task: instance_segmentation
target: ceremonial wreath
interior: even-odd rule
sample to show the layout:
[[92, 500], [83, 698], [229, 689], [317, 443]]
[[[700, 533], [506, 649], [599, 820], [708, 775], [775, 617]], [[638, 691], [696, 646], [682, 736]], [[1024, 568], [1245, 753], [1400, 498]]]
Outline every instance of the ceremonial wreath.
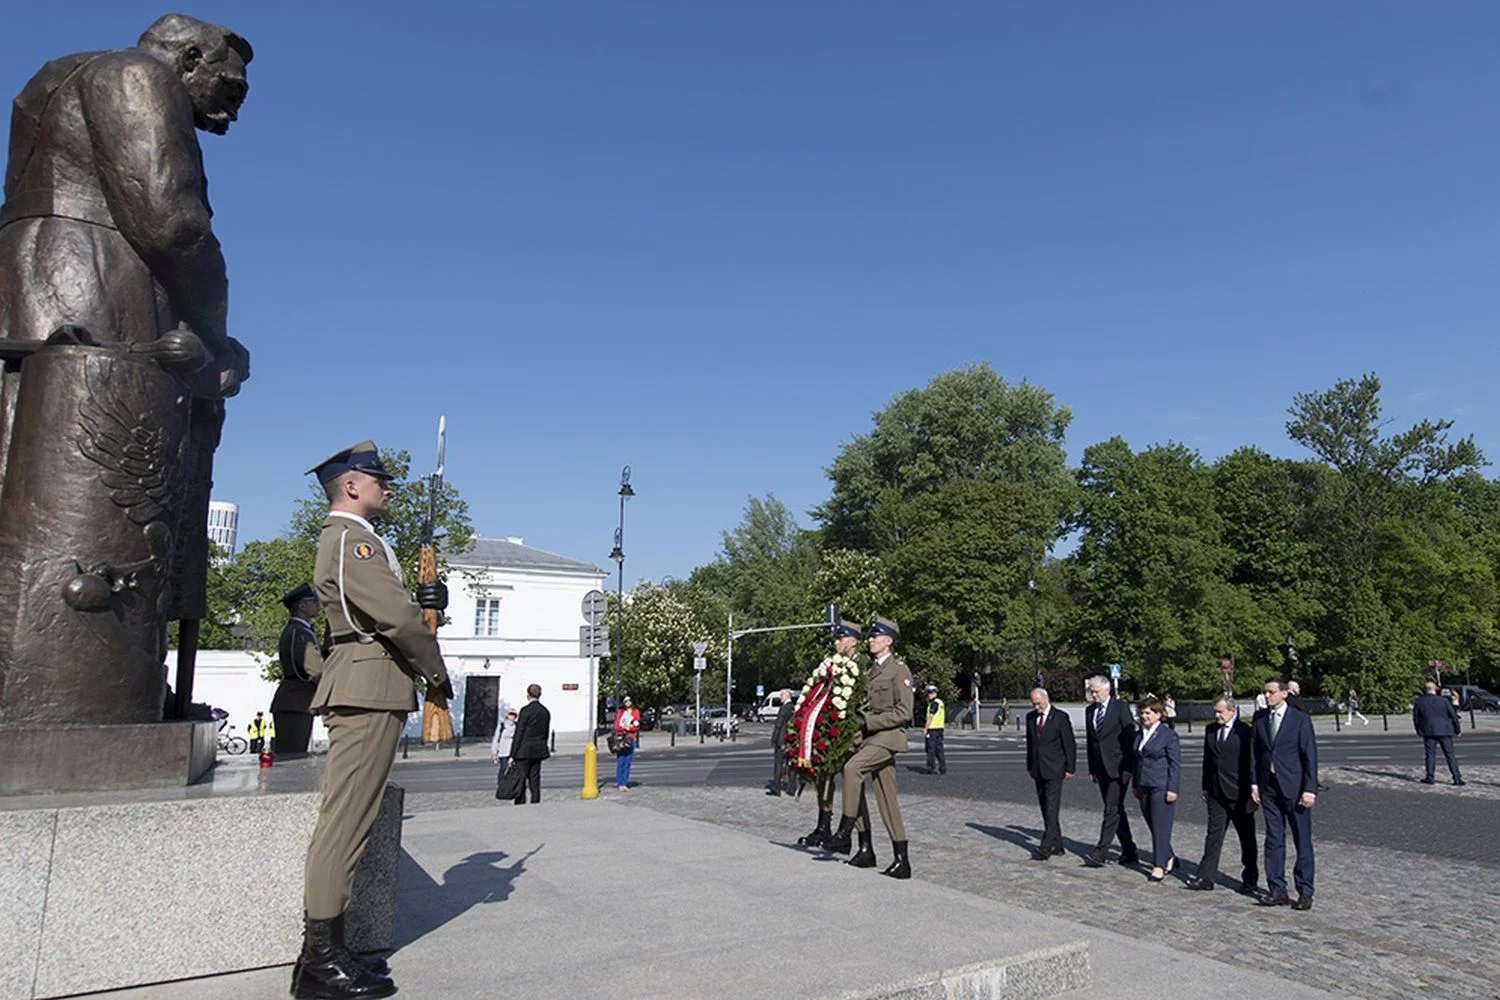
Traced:
[[834, 775], [847, 760], [858, 732], [856, 711], [864, 695], [866, 680], [864, 672], [855, 660], [843, 655], [835, 654], [822, 662], [807, 679], [787, 727], [784, 751], [793, 770], [812, 779]]

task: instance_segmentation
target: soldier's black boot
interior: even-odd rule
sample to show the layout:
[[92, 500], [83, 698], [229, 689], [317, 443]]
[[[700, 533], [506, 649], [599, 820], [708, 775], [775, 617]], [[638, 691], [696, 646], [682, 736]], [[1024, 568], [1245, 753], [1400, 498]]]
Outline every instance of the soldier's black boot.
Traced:
[[[382, 955], [357, 955], [350, 951], [356, 961], [377, 976], [390, 976], [390, 965]], [[344, 942], [344, 918], [342, 914], [333, 918], [339, 925], [332, 930], [339, 942]], [[296, 982], [302, 968], [302, 955], [297, 955], [297, 960], [291, 968], [291, 981]], [[308, 931], [302, 933], [303, 952], [308, 948]], [[302, 917], [305, 927], [309, 916], [303, 913]]]
[[325, 920], [306, 919], [302, 953], [293, 971], [292, 993], [296, 1000], [370, 1000], [393, 996], [398, 990], [390, 978], [373, 973], [348, 952], [342, 941], [343, 919], [339, 917]]
[[816, 827], [812, 831], [798, 839], [798, 845], [814, 848], [826, 845], [831, 837], [831, 810], [820, 810]]
[[911, 879], [911, 870], [908, 855], [908, 841], [893, 841], [892, 845], [895, 859], [882, 873], [887, 876], [898, 879]]
[[851, 836], [856, 821], [854, 817], [843, 816], [838, 828], [824, 843], [824, 849], [831, 853], [848, 854], [851, 850]]
[[[389, 964], [385, 958], [378, 955], [362, 956], [351, 951], [352, 957], [367, 969], [379, 976], [389, 976]], [[344, 927], [345, 915], [335, 918], [336, 924], [333, 930], [337, 942], [341, 945], [347, 947], [344, 943]], [[293, 975], [293, 984], [297, 981], [303, 961], [303, 955], [300, 953], [294, 964]], [[306, 949], [306, 932], [304, 932], [304, 954]], [[303, 918], [306, 922], [306, 913]]]
[[875, 867], [877, 863], [876, 855], [873, 850], [872, 837], [868, 831], [858, 832], [858, 851], [845, 864], [858, 868], [868, 868]]

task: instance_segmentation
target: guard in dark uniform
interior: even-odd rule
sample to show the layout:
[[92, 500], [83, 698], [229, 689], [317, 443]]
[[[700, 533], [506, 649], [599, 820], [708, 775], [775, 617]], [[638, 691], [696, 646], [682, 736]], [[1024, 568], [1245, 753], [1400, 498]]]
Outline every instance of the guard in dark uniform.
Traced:
[[319, 644], [311, 622], [317, 616], [320, 607], [317, 596], [309, 584], [304, 584], [281, 598], [290, 616], [280, 636], [278, 650], [282, 677], [271, 703], [275, 729], [273, 749], [279, 758], [305, 756], [311, 739], [313, 716], [311, 709], [317, 681], [322, 672], [325, 652]]
[[292, 991], [298, 1000], [346, 1000], [391, 996], [397, 989], [390, 979], [351, 954], [344, 943], [344, 918], [355, 870], [378, 812], [406, 715], [417, 708], [414, 677], [426, 680], [428, 701], [444, 709], [454, 694], [436, 640], [423, 621], [422, 608], [443, 609], [447, 590], [440, 584], [419, 586], [416, 602], [408, 592], [396, 556], [370, 523], [387, 513], [392, 475], [383, 467], [374, 443], [366, 440], [331, 457], [315, 467], [331, 507], [322, 527], [312, 583], [329, 623], [332, 642], [311, 708], [323, 716], [330, 737], [321, 807], [307, 858], [305, 877], [306, 933], [303, 950], [293, 970]]

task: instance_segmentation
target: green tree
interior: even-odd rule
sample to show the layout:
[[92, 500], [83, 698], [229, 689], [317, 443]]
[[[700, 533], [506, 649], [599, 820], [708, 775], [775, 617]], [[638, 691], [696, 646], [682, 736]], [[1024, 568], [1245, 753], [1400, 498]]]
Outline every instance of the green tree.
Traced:
[[[642, 581], [626, 596], [624, 649], [621, 659], [621, 692], [642, 705], [651, 705], [658, 711], [669, 702], [689, 700], [691, 694], [693, 649], [694, 642], [706, 642], [711, 674], [716, 663], [722, 670], [725, 654], [725, 637], [709, 624], [699, 619], [690, 603], [672, 588]], [[601, 664], [601, 686], [608, 692], [612, 687], [613, 659], [606, 657]]]
[[1086, 450], [1080, 475], [1081, 495], [1077, 524], [1082, 533], [1070, 579], [1076, 611], [1072, 626], [1075, 642], [1085, 659], [1097, 663], [1119, 661], [1136, 690], [1199, 697], [1215, 692], [1219, 684], [1218, 662], [1234, 642], [1233, 623], [1254, 615], [1243, 592], [1229, 586], [1226, 576], [1233, 559], [1222, 540], [1223, 523], [1216, 509], [1212, 475], [1196, 453], [1179, 444], [1157, 445], [1135, 454], [1123, 440], [1115, 438]]
[[[1452, 597], [1452, 584], [1468, 571], [1449, 573], [1441, 554], [1448, 531], [1441, 523], [1453, 509], [1442, 500], [1446, 483], [1477, 471], [1487, 462], [1471, 436], [1449, 443], [1452, 420], [1423, 420], [1402, 433], [1383, 436], [1379, 379], [1373, 374], [1340, 381], [1329, 390], [1297, 395], [1288, 411], [1287, 433], [1335, 472], [1323, 497], [1321, 553], [1332, 571], [1320, 633], [1329, 638], [1318, 667], [1329, 676], [1335, 694], [1355, 685], [1373, 706], [1403, 705], [1419, 678], [1419, 665], [1428, 657], [1418, 641], [1450, 649], [1442, 625], [1410, 631], [1426, 617], [1410, 609], [1424, 606], [1423, 589]], [[1382, 572], [1383, 561], [1405, 565], [1409, 573]], [[1471, 581], [1482, 591], [1483, 580]], [[1408, 628], [1399, 625], [1404, 613]]]
[[[800, 528], [783, 503], [770, 493], [763, 498], [749, 497], [741, 523], [731, 531], [724, 532], [721, 554], [713, 563], [695, 569], [687, 582], [686, 592], [693, 595], [705, 609], [711, 606], [724, 618], [715, 620], [720, 631], [727, 629], [727, 617], [732, 611], [736, 629], [797, 624], [805, 621], [807, 594], [818, 562], [812, 534]], [[798, 632], [756, 634], [736, 649], [735, 674], [751, 683], [781, 688], [800, 676]]]
[[826, 471], [833, 485], [830, 499], [814, 511], [825, 546], [886, 553], [904, 543], [914, 515], [907, 502], [923, 494], [934, 493], [953, 480], [1026, 485], [1061, 505], [1071, 486], [1062, 442], [1072, 413], [1056, 404], [1050, 392], [1024, 381], [1011, 385], [983, 363], [941, 373], [922, 388], [902, 393], [874, 415], [874, 430], [847, 443]]

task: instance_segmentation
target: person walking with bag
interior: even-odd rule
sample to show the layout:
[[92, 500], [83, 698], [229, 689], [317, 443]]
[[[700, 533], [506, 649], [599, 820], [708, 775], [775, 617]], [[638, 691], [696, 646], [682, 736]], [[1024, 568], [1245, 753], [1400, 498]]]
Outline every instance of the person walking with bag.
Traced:
[[497, 780], [497, 798], [513, 798], [503, 794], [505, 777], [513, 764], [511, 760], [511, 750], [517, 722], [517, 711], [508, 709], [502, 716], [497, 726], [492, 739], [491, 754], [492, 762], [500, 765]]
[[613, 728], [613, 737], [610, 748], [616, 753], [616, 783], [618, 791], [628, 791], [631, 766], [635, 749], [638, 745], [638, 737], [640, 726], [640, 712], [633, 707], [632, 701], [628, 696], [623, 699], [622, 707], [617, 713]]

